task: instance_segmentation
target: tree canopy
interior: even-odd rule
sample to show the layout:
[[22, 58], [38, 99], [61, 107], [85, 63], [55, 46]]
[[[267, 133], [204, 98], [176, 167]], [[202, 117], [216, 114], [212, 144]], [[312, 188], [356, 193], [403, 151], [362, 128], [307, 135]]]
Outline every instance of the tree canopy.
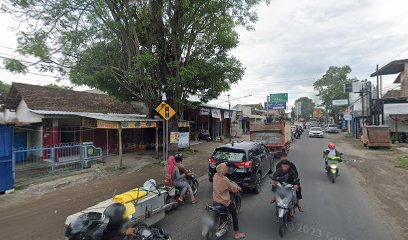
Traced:
[[[299, 116], [299, 118], [303, 118], [308, 119], [313, 116], [313, 112], [315, 107], [315, 104], [312, 99], [311, 99], [307, 97], [300, 97], [295, 101], [295, 105], [297, 102], [301, 102], [301, 112]], [[292, 118], [296, 116], [296, 114], [293, 107], [292, 112]]]
[[331, 66], [321, 78], [313, 83], [314, 89], [318, 92], [317, 96], [323, 101], [321, 105], [325, 107], [329, 114], [333, 116], [337, 114], [340, 110], [339, 108], [332, 105], [332, 100], [344, 99], [348, 99], [348, 93], [345, 93], [344, 88], [345, 84], [358, 81], [356, 78], [349, 78], [348, 75], [352, 70], [349, 66], [346, 65], [342, 67]]
[[214, 1], [202, 0], [122, 0], [5, 0], [1, 10], [11, 14], [29, 28], [18, 33], [18, 53], [25, 55], [32, 55], [40, 60], [34, 64], [13, 59], [5, 60], [5, 66], [12, 71], [27, 72], [27, 68], [34, 65], [42, 71], [57, 71], [63, 75], [70, 75], [72, 83], [88, 85], [99, 89], [124, 100], [141, 100], [153, 109], [160, 100], [160, 94], [164, 91], [177, 112], [182, 113], [184, 104], [189, 94], [198, 94], [204, 102], [216, 98], [220, 93], [229, 89], [231, 84], [235, 83], [243, 77], [244, 69], [239, 60], [228, 53], [238, 45], [238, 36], [236, 27], [241, 26], [251, 29], [257, 17], [254, 7], [261, 2], [269, 2], [269, 0], [218, 0]]

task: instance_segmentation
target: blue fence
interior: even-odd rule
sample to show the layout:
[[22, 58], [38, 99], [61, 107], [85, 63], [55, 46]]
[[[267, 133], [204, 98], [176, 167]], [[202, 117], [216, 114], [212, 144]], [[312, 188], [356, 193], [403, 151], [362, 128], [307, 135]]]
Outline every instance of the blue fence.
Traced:
[[[85, 144], [81, 145], [77, 143], [69, 143], [43, 147], [19, 148], [13, 150], [13, 172], [15, 183], [19, 183], [28, 182], [43, 177], [64, 173], [89, 167], [90, 161], [97, 161], [102, 159], [102, 149], [89, 144]], [[81, 147], [82, 149], [82, 157], [81, 154]]]

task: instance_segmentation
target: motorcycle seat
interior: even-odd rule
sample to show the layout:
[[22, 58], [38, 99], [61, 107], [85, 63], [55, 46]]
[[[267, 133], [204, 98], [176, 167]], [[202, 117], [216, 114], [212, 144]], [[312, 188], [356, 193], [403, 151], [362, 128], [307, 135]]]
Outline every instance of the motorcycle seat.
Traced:
[[215, 213], [220, 215], [224, 215], [228, 214], [228, 211], [226, 207], [221, 204], [215, 203], [211, 203], [213, 204], [207, 204], [208, 211], [209, 210], [215, 212]]

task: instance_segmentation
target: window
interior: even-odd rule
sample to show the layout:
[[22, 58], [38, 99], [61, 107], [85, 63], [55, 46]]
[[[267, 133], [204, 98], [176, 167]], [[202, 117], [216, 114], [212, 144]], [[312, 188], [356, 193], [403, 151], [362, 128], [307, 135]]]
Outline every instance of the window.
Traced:
[[243, 150], [227, 149], [217, 149], [213, 155], [213, 158], [218, 161], [221, 162], [227, 161], [228, 162], [240, 162], [245, 161], [246, 157], [245, 158], [245, 153]]

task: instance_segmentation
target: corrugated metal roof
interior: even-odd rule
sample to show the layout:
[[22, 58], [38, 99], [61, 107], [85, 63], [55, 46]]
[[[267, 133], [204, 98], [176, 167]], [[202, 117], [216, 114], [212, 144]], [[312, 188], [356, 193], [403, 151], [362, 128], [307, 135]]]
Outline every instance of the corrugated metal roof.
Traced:
[[128, 114], [102, 113], [96, 113], [76, 112], [58, 111], [36, 110], [29, 110], [32, 112], [37, 114], [46, 115], [71, 115], [90, 118], [107, 121], [118, 122], [122, 122], [143, 121], [157, 122], [160, 120], [152, 119], [148, 119], [147, 120], [146, 115], [132, 114]]

